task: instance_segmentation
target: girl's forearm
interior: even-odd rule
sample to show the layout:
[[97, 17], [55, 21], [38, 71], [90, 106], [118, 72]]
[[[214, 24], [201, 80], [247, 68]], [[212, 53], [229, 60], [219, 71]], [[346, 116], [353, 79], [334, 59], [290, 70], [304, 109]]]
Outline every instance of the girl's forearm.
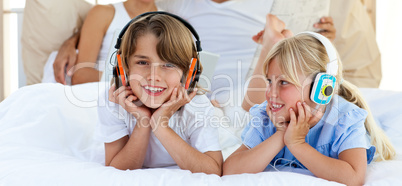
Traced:
[[137, 123], [133, 130], [132, 134], [125, 145], [120, 151], [112, 160], [109, 165], [119, 169], [124, 170], [130, 169], [130, 170], [142, 168], [145, 158], [148, 146], [150, 136], [151, 128], [150, 126], [142, 125]]
[[351, 166], [348, 162], [341, 160], [332, 158], [324, 155], [319, 152], [307, 143], [295, 145], [289, 148], [291, 152], [296, 158], [298, 160], [309, 170], [316, 176], [330, 181], [334, 181], [349, 185], [364, 185], [365, 173], [366, 168], [364, 166], [364, 172], [359, 172]]
[[167, 126], [158, 126], [158, 128], [154, 129], [154, 134], [159, 140], [173, 159], [181, 169], [189, 170], [194, 173], [197, 172], [203, 172], [209, 174], [214, 174], [221, 175], [221, 168], [222, 162], [218, 162], [212, 157], [200, 152], [188, 144], [169, 127]]
[[272, 160], [280, 151], [285, 146], [283, 140], [284, 132], [278, 131], [276, 133], [267, 139], [263, 142], [251, 149], [233, 153], [233, 154], [228, 157], [225, 162], [223, 168], [223, 175], [237, 174], [246, 173], [255, 173], [262, 172], [269, 164]]

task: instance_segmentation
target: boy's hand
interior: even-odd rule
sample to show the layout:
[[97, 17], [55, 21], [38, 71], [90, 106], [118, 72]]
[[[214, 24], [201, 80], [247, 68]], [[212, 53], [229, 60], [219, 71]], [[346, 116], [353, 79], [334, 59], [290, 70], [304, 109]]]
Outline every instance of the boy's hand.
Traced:
[[189, 94], [187, 94], [187, 90], [183, 87], [176, 87], [173, 91], [171, 96], [169, 100], [163, 104], [152, 114], [151, 118], [151, 122], [150, 122], [153, 129], [154, 130], [156, 130], [155, 126], [156, 128], [159, 124], [166, 125], [167, 127], [168, 121], [173, 114], [180, 108], [191, 101], [195, 96], [197, 92], [197, 88], [195, 88], [193, 92]]
[[145, 118], [149, 119], [151, 117], [151, 113], [150, 109], [145, 106], [141, 104], [135, 104], [136, 101], [139, 101], [137, 97], [132, 93], [131, 87], [127, 86], [122, 86], [116, 90], [115, 89], [115, 84], [113, 84], [109, 90], [109, 101], [113, 102], [122, 106], [126, 111], [130, 113], [138, 120]]
[[332, 17], [322, 17], [320, 20], [320, 22], [316, 23], [312, 26], [315, 26], [313, 27], [319, 29], [318, 33], [319, 33], [326, 37], [331, 41], [335, 41], [334, 40], [336, 36], [336, 29], [335, 29]]
[[292, 148], [292, 146], [305, 143], [305, 138], [307, 135], [311, 126], [314, 126], [321, 119], [323, 114], [320, 109], [315, 113], [312, 113], [312, 111], [310, 107], [304, 101], [303, 103], [299, 102], [297, 104], [298, 115], [297, 117], [295, 112], [292, 108], [289, 110], [290, 116], [290, 122], [287, 128], [284, 138], [285, 145], [289, 148]]

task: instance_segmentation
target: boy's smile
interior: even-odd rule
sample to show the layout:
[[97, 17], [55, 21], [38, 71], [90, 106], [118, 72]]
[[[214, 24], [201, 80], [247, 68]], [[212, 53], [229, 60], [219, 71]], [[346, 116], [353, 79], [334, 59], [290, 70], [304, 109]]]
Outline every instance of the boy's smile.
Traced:
[[148, 85], [144, 85], [146, 86], [143, 86], [143, 88], [147, 94], [151, 95], [152, 96], [158, 96], [162, 94], [162, 93], [167, 89], [163, 87]]

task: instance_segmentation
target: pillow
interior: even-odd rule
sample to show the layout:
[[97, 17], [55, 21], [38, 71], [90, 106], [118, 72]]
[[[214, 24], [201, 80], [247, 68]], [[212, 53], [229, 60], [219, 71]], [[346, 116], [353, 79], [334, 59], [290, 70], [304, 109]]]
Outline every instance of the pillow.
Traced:
[[92, 6], [93, 5], [83, 0], [28, 0], [25, 5], [21, 38], [22, 50], [22, 58], [24, 65], [24, 71], [27, 78], [27, 83], [28, 85], [41, 82], [43, 72], [43, 68], [47, 59], [52, 51], [58, 50], [62, 43], [76, 32], [81, 26], [87, 13]]

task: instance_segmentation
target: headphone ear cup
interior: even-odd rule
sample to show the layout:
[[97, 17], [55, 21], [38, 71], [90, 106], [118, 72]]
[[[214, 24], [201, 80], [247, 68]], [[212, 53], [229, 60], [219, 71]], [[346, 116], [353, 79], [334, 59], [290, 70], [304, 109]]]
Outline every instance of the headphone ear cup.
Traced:
[[335, 77], [329, 74], [325, 73], [318, 73], [314, 79], [312, 83], [310, 94], [310, 99], [314, 102], [321, 105], [325, 105], [329, 103], [331, 99], [334, 92], [334, 90], [336, 79]]
[[185, 89], [194, 88], [189, 86], [194, 82], [197, 82], [198, 80], [197, 74], [198, 72], [197, 63], [197, 59], [192, 57], [191, 62], [188, 74], [187, 73], [187, 78], [185, 84]]
[[126, 86], [126, 75], [124, 71], [123, 64], [122, 66], [121, 58], [120, 54], [117, 54], [116, 57], [117, 63], [115, 68], [113, 74], [115, 78], [116, 89], [120, 87], [121, 86]]

